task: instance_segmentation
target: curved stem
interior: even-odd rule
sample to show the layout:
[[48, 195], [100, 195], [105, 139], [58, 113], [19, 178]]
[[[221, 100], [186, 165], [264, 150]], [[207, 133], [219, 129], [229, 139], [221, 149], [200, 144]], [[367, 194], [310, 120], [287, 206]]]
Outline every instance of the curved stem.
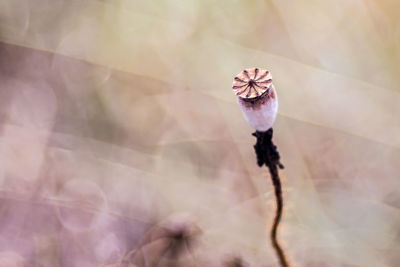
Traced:
[[270, 236], [272, 244], [278, 256], [280, 263], [281, 267], [287, 267], [289, 266], [285, 256], [284, 252], [280, 246], [277, 239], [277, 232], [280, 221], [282, 216], [283, 206], [283, 199], [282, 195], [281, 184], [278, 172], [278, 167], [282, 169], [284, 166], [280, 162], [280, 156], [276, 146], [272, 143], [273, 130], [271, 127], [268, 131], [262, 132], [256, 131], [253, 135], [258, 139], [254, 147], [257, 157], [257, 164], [261, 167], [264, 165], [268, 167], [271, 177], [274, 188], [276, 201], [276, 211], [275, 216], [271, 230]]
[[275, 216], [271, 230], [270, 236], [272, 244], [278, 256], [280, 263], [282, 267], [286, 267], [290, 266], [288, 264], [284, 253], [278, 242], [277, 237], [277, 232], [279, 224], [281, 219], [283, 207], [283, 200], [282, 195], [281, 184], [280, 180], [276, 166], [274, 168], [270, 168], [270, 172], [272, 180], [274, 187], [276, 202], [276, 211]]

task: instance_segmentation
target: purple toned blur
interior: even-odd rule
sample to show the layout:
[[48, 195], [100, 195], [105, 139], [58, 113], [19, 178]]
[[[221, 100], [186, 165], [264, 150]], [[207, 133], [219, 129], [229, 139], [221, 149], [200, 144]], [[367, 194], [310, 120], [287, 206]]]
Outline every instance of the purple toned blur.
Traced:
[[267, 170], [257, 167], [252, 129], [244, 119], [231, 88], [233, 77], [245, 68], [258, 67], [271, 72], [279, 99], [278, 117], [274, 125], [274, 141], [280, 152], [285, 169], [280, 172], [285, 206], [278, 236], [291, 266], [395, 267], [400, 265], [400, 79], [398, 73], [400, 66], [400, 2], [395, 0], [335, 1], [227, 1], [173, 0], [169, 1], [107, 0], [70, 1], [62, 0], [2, 0], [0, 4], [0, 267], [104, 267], [279, 266], [269, 239], [269, 229], [274, 216], [275, 204], [273, 189]]

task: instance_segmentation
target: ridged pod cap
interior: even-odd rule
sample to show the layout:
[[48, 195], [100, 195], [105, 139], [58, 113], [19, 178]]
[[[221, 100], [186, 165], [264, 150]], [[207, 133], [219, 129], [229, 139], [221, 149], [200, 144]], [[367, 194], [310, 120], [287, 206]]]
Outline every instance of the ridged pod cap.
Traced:
[[246, 69], [241, 72], [235, 76], [232, 86], [235, 94], [240, 97], [244, 99], [250, 99], [255, 98], [260, 96], [270, 89], [270, 87], [272, 84], [272, 77], [269, 71], [257, 68], [252, 68], [250, 69]]

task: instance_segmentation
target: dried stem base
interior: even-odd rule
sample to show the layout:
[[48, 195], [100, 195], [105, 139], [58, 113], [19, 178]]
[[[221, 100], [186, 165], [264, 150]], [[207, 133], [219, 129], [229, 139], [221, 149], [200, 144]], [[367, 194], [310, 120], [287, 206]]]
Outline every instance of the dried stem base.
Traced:
[[277, 207], [275, 216], [270, 235], [271, 241], [274, 248], [279, 258], [280, 263], [282, 267], [286, 267], [289, 266], [285, 257], [285, 255], [277, 240], [277, 231], [280, 220], [282, 215], [283, 203], [281, 184], [278, 172], [278, 167], [283, 170], [284, 166], [280, 162], [280, 156], [276, 146], [272, 143], [273, 130], [271, 127], [268, 131], [262, 132], [256, 131], [253, 135], [258, 139], [254, 147], [257, 157], [257, 162], [260, 167], [264, 165], [269, 168], [270, 173], [274, 187]]

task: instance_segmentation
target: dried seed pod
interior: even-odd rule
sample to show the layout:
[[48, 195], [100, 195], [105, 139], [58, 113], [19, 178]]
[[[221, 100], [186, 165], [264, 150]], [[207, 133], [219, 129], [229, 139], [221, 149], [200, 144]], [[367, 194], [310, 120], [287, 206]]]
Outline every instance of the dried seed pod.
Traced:
[[[234, 78], [232, 88], [238, 97], [238, 102], [248, 123], [257, 131], [253, 135], [257, 138], [257, 142], [254, 146], [257, 156], [257, 162], [260, 167], [266, 165], [269, 169], [274, 187], [277, 207], [275, 216], [270, 235], [272, 244], [276, 252], [282, 267], [287, 267], [289, 266], [284, 253], [277, 240], [277, 232], [279, 223], [282, 215], [283, 201], [280, 178], [279, 179], [278, 168], [284, 168], [280, 161], [280, 156], [275, 145], [272, 142], [273, 131], [272, 126], [276, 118], [278, 106], [277, 94], [272, 83], [272, 77], [268, 71], [255, 68], [251, 69], [245, 69]], [[235, 266], [239, 265], [235, 261]]]
[[238, 97], [238, 101], [246, 119], [252, 127], [258, 131], [263, 132], [271, 128], [276, 118], [278, 106], [278, 101], [276, 92], [272, 82], [272, 77], [269, 71], [257, 68], [253, 68], [251, 69], [245, 69], [234, 78], [232, 88]]

